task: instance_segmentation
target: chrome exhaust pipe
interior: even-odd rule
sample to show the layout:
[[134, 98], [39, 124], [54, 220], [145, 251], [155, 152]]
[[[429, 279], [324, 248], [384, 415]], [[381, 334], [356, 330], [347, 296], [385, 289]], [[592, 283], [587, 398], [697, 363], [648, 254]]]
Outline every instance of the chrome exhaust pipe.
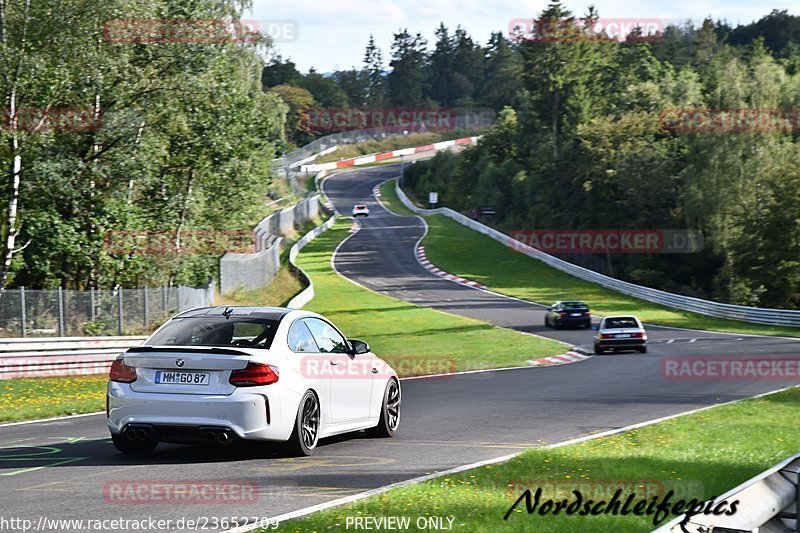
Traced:
[[127, 439], [131, 441], [140, 441], [149, 440], [151, 437], [151, 431], [146, 428], [133, 427], [129, 427], [125, 429], [124, 434]]
[[212, 431], [207, 431], [204, 436], [205, 440], [209, 443], [212, 443], [217, 442], [217, 435]]
[[231, 437], [227, 432], [223, 431], [220, 431], [216, 436], [216, 442], [219, 444], [227, 444], [231, 442], [232, 441]]

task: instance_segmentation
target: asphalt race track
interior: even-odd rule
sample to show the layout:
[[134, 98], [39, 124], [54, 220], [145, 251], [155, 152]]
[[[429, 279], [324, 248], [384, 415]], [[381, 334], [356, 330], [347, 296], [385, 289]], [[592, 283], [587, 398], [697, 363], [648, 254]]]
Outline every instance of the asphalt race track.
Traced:
[[[398, 435], [392, 439], [374, 439], [358, 434], [323, 441], [315, 456], [303, 459], [280, 457], [265, 446], [248, 445], [214, 448], [162, 445], [147, 459], [122, 456], [111, 445], [102, 415], [0, 427], [0, 515], [37, 521], [43, 516], [52, 519], [186, 519], [237, 517], [269, 517], [438, 470], [510, 454], [530, 446], [560, 441], [781, 388], [792, 381], [679, 381], [662, 379], [658, 370], [661, 356], [746, 355], [796, 356], [800, 351], [800, 342], [787, 339], [740, 336], [649, 327], [649, 353], [599, 356], [573, 364], [404, 381], [402, 419]], [[590, 350], [592, 332], [584, 330], [567, 331], [544, 328], [541, 307], [465, 287], [430, 274], [417, 263], [412, 250], [425, 229], [417, 217], [398, 217], [382, 209], [372, 196], [373, 186], [399, 173], [398, 165], [338, 174], [325, 182], [325, 191], [340, 213], [349, 214], [354, 203], [368, 203], [371, 217], [360, 220], [363, 228], [341, 246], [334, 265], [342, 274], [376, 291], [414, 303], [553, 338]], [[247, 501], [151, 505], [120, 503], [109, 491], [128, 480], [168, 483], [230, 481], [258, 488]]]

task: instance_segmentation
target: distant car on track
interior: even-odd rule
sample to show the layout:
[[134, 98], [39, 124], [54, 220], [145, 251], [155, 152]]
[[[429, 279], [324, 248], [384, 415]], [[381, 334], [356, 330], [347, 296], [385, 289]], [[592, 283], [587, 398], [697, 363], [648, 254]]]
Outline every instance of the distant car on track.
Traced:
[[551, 305], [545, 313], [545, 326], [550, 327], [578, 326], [587, 328], [591, 326], [591, 314], [588, 305], [580, 301], [558, 301]]
[[363, 216], [365, 217], [369, 216], [369, 210], [368, 205], [358, 204], [353, 207], [352, 215], [355, 219], [355, 217]]
[[634, 316], [610, 316], [602, 319], [594, 337], [594, 352], [599, 355], [604, 354], [606, 350], [636, 350], [642, 353], [647, 353], [647, 334], [640, 320]]
[[361, 430], [382, 437], [391, 437], [399, 426], [401, 391], [397, 373], [385, 362], [371, 352], [368, 343], [346, 338], [327, 318], [307, 311], [265, 307], [211, 307], [182, 312], [157, 329], [142, 345], [122, 353], [112, 364], [107, 391], [107, 419], [114, 445], [123, 453], [150, 453], [159, 442], [227, 444], [237, 439], [282, 442], [296, 455], [312, 455], [320, 438]]

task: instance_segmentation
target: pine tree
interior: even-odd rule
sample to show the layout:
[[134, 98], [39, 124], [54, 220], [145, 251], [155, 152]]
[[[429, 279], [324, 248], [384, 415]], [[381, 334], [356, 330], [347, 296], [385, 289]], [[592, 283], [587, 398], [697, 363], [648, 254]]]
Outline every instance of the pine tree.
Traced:
[[452, 105], [452, 94], [454, 81], [453, 60], [454, 51], [452, 41], [447, 27], [442, 22], [435, 32], [436, 40], [435, 47], [429, 58], [430, 70], [429, 85], [431, 98], [444, 107], [448, 107]]
[[426, 65], [426, 49], [427, 43], [421, 34], [411, 35], [406, 28], [394, 35], [394, 41], [392, 45], [392, 60], [390, 64], [392, 70], [388, 77], [389, 94], [392, 105], [406, 107], [416, 107], [421, 105], [425, 102], [424, 93], [426, 87], [424, 73], [424, 69]]
[[367, 79], [366, 104], [370, 106], [380, 108], [384, 106], [386, 99], [386, 83], [385, 74], [383, 68], [383, 56], [381, 50], [376, 44], [373, 35], [370, 36], [366, 49], [364, 59], [365, 68]]

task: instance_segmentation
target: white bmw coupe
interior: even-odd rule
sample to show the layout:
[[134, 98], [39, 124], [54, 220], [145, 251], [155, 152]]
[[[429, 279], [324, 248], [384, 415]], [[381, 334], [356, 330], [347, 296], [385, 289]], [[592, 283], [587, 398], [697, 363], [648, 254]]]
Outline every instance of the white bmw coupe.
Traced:
[[321, 438], [361, 430], [380, 437], [391, 437], [399, 426], [401, 393], [398, 375], [388, 364], [371, 352], [368, 343], [346, 338], [328, 319], [307, 311], [268, 307], [211, 307], [182, 312], [164, 324], [141, 345], [124, 352], [112, 363], [107, 391], [107, 422], [115, 447], [123, 453], [151, 453], [159, 442], [225, 444], [238, 439], [283, 442], [296, 455], [311, 455]]

